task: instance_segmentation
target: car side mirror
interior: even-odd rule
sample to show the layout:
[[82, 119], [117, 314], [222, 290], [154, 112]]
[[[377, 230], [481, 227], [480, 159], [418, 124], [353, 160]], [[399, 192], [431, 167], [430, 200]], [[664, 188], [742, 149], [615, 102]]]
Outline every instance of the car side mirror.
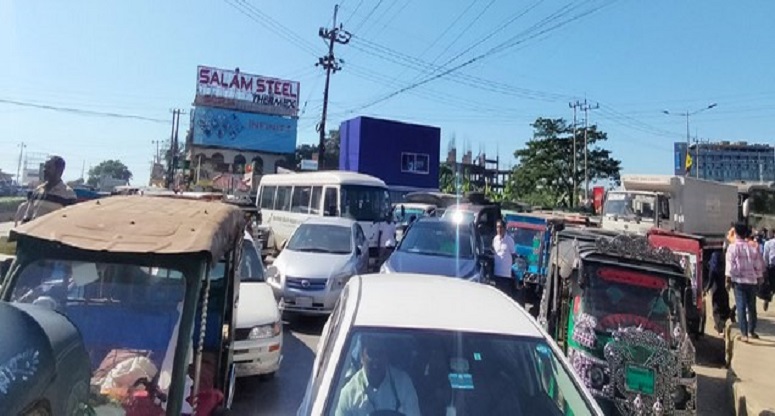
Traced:
[[287, 245], [287, 240], [283, 240], [278, 247], [279, 252], [280, 251], [283, 251]]

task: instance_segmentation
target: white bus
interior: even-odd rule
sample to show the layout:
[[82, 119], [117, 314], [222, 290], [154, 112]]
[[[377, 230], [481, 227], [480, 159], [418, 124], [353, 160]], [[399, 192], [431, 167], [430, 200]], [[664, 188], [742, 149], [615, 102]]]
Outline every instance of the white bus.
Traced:
[[339, 216], [352, 219], [359, 222], [369, 243], [370, 251], [370, 258], [375, 259], [379, 245], [379, 231], [382, 225], [388, 218], [391, 206], [387, 186], [382, 180], [365, 174], [342, 171], [325, 171], [321, 172], [264, 175], [260, 181], [256, 203], [261, 213], [262, 227], [265, 234], [261, 239], [263, 246], [262, 254], [274, 254], [290, 237], [298, 225], [312, 216]]

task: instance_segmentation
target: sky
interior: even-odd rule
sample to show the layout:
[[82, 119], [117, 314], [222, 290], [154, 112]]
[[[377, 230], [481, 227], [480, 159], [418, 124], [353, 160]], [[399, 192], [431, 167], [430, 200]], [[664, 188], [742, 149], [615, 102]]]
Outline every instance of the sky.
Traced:
[[[328, 124], [331, 129], [346, 119], [365, 115], [440, 126], [443, 152], [452, 139], [459, 149], [498, 155], [506, 166], [516, 163], [512, 153], [532, 137], [531, 122], [540, 117], [573, 119], [570, 102], [580, 100], [600, 107], [589, 112], [589, 123], [608, 133], [607, 147], [629, 173], [673, 173], [673, 142], [686, 140], [686, 119], [662, 113], [694, 112], [716, 102], [716, 107], [690, 117], [690, 133], [702, 139], [775, 143], [775, 25], [771, 25], [775, 2], [768, 0], [737, 2], [714, 0], [575, 0], [339, 0], [338, 22], [354, 35], [349, 44], [335, 47], [344, 68], [332, 76]], [[173, 107], [190, 111], [195, 93], [197, 65], [207, 65], [301, 82], [298, 144], [317, 142], [315, 127], [321, 116], [324, 72], [314, 65], [327, 49], [317, 30], [332, 23], [334, 0], [156, 0], [114, 1], [0, 0], [0, 171], [16, 173], [21, 141], [32, 159], [41, 154], [59, 154], [67, 160], [66, 180], [80, 178], [82, 171], [107, 159], [119, 159], [130, 167], [136, 184], [147, 184], [156, 143], [169, 140]], [[181, 117], [181, 138], [189, 123], [189, 115]]]

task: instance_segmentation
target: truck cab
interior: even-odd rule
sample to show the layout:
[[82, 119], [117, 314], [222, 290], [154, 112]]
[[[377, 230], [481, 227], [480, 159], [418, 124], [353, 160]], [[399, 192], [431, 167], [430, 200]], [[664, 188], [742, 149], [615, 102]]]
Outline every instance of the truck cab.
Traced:
[[655, 192], [619, 190], [609, 192], [603, 208], [602, 228], [614, 231], [635, 233], [644, 235], [653, 227], [674, 230], [679, 225], [671, 219], [671, 205], [670, 196], [663, 193]]

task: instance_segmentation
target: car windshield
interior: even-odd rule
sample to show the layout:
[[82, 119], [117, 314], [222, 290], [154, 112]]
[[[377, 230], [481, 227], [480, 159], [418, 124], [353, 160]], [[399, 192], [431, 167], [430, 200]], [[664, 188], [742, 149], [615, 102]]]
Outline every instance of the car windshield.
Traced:
[[[595, 413], [569, 372], [544, 339], [453, 331], [356, 327], [350, 334], [338, 364], [328, 397], [325, 415], [363, 414], [353, 412], [368, 406], [368, 411], [390, 411], [395, 415], [419, 415], [454, 414], [459, 416], [476, 415], [590, 415]], [[385, 386], [373, 390], [367, 391], [369, 385]]]
[[418, 222], [411, 226], [401, 242], [398, 250], [402, 252], [427, 255], [466, 258], [473, 258], [475, 241], [469, 228], [454, 223], [443, 221], [428, 221], [426, 222]]
[[388, 192], [385, 188], [370, 186], [348, 185], [341, 185], [341, 213], [342, 217], [349, 218], [358, 221], [382, 221], [388, 218], [389, 211], [391, 205]]
[[653, 221], [655, 217], [655, 213], [657, 208], [656, 203], [656, 197], [652, 195], [631, 193], [611, 192], [604, 205], [604, 216], [616, 216], [624, 218], [638, 217], [644, 221]]
[[402, 211], [401, 206], [397, 206], [394, 211], [394, 221], [398, 223], [404, 224], [408, 223], [413, 215], [417, 219], [424, 217], [426, 214], [425, 210], [419, 208], [411, 207], [413, 208], [404, 207], [402, 216]]
[[[174, 354], [186, 286], [182, 273], [174, 270], [144, 267], [128, 264], [82, 262], [59, 260], [39, 260], [25, 266], [21, 271], [11, 297], [12, 302], [29, 303], [49, 307], [67, 316], [80, 332], [92, 363], [91, 400], [103, 409], [116, 409], [96, 414], [125, 414], [121, 403], [130, 398], [126, 397], [132, 386], [126, 383], [142, 378], [153, 381], [163, 393], [169, 389]], [[125, 377], [130, 367], [136, 377]]]
[[587, 277], [579, 307], [579, 311], [596, 319], [598, 331], [611, 331], [621, 326], [642, 326], [664, 335], [670, 334], [671, 298], [666, 279], [653, 273], [605, 264], [585, 263], [584, 272]]
[[330, 224], [301, 224], [294, 233], [287, 245], [286, 249], [294, 251], [342, 254], [348, 254], [353, 251], [352, 244], [352, 234], [351, 227], [347, 226]]

